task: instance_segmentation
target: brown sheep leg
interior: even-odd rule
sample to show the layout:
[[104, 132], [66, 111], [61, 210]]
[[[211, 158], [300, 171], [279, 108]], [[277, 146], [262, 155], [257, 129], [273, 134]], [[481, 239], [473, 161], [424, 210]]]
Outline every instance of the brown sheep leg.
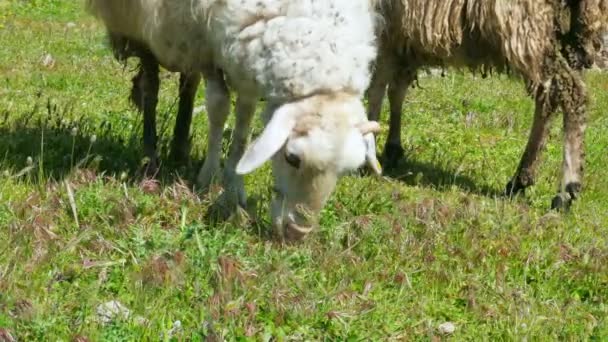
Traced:
[[545, 145], [550, 127], [551, 120], [557, 110], [557, 105], [551, 101], [550, 92], [540, 85], [536, 92], [535, 101], [536, 105], [534, 119], [527, 145], [523, 154], [515, 175], [506, 187], [506, 195], [511, 196], [523, 191], [528, 187], [534, 184], [534, 180], [538, 166], [539, 157]]
[[385, 94], [388, 83], [388, 78], [384, 69], [384, 64], [379, 63], [374, 73], [369, 87], [367, 91], [368, 103], [368, 120], [373, 121], [379, 121], [380, 115]]
[[179, 164], [185, 164], [189, 158], [190, 144], [190, 129], [196, 92], [200, 83], [201, 77], [199, 73], [188, 74], [184, 73], [180, 73], [180, 84], [178, 113], [176, 118], [170, 155], [172, 160]]
[[571, 72], [562, 74], [560, 78], [562, 86], [559, 93], [561, 104], [564, 114], [564, 141], [562, 179], [558, 194], [553, 200], [551, 205], [552, 209], [568, 209], [571, 204], [578, 196], [582, 188], [582, 182], [584, 162], [585, 157], [584, 150], [584, 135], [586, 127], [586, 112], [587, 96], [584, 84], [578, 75], [567, 67], [565, 68]]
[[138, 72], [132, 79], [132, 85], [130, 97], [130, 101], [134, 104], [138, 111], [143, 113], [144, 107], [144, 95], [142, 87], [144, 83], [144, 71], [140, 61]]
[[157, 138], [156, 131], [156, 108], [158, 100], [159, 84], [159, 65], [155, 58], [150, 54], [143, 54], [140, 56], [141, 62], [141, 67], [139, 73], [134, 77], [131, 98], [138, 108], [143, 111], [144, 120], [143, 129], [143, 142], [145, 155], [148, 159], [148, 163], [145, 166], [145, 174], [150, 176], [156, 174], [158, 167], [158, 163], [156, 151]]
[[400, 72], [396, 73], [388, 87], [388, 96], [390, 107], [390, 118], [389, 131], [383, 154], [385, 166], [388, 169], [396, 167], [397, 163], [404, 156], [404, 150], [401, 141], [401, 123], [403, 103], [408, 89], [414, 81], [416, 77], [416, 70], [406, 69], [401, 69]]

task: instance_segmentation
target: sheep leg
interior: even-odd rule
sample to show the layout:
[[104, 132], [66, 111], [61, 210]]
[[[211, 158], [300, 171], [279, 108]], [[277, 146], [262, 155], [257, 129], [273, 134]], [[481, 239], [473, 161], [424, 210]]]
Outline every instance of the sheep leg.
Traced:
[[534, 184], [534, 180], [538, 166], [539, 157], [546, 143], [552, 118], [556, 112], [557, 106], [551, 99], [550, 91], [540, 85], [536, 92], [535, 101], [535, 113], [533, 122], [528, 141], [517, 170], [516, 174], [506, 186], [506, 195], [513, 196], [520, 192], [523, 192], [528, 187]]
[[214, 205], [213, 211], [219, 212], [221, 218], [225, 219], [236, 210], [237, 205], [243, 208], [247, 207], [247, 201], [244, 183], [243, 176], [236, 173], [236, 166], [243, 155], [247, 146], [250, 134], [250, 128], [256, 104], [256, 97], [242, 96], [238, 96], [236, 104], [236, 117], [235, 128], [233, 132], [229, 155], [224, 168], [223, 177], [224, 192]]
[[139, 112], [143, 113], [144, 109], [144, 100], [145, 96], [142, 88], [144, 83], [144, 71], [142, 66], [140, 62], [138, 73], [132, 78], [132, 85], [130, 97], [130, 101], [132, 102]]
[[383, 65], [379, 64], [376, 69], [371, 80], [370, 85], [367, 91], [368, 103], [368, 120], [373, 121], [379, 121], [383, 102], [387, 87], [388, 83], [388, 78], [385, 73], [383, 69]]
[[584, 137], [586, 126], [586, 112], [587, 96], [584, 84], [575, 73], [571, 70], [569, 74], [560, 75], [560, 80], [563, 85], [559, 94], [564, 115], [563, 119], [564, 135], [563, 163], [562, 170], [562, 178], [558, 194], [554, 198], [551, 205], [552, 209], [568, 209], [573, 201], [579, 196], [582, 188], [582, 182], [584, 162]]
[[137, 92], [139, 96], [138, 100], [133, 99], [135, 103], [141, 104], [143, 108], [144, 123], [143, 124], [143, 138], [144, 152], [148, 160], [145, 166], [145, 174], [150, 176], [156, 174], [158, 167], [157, 153], [156, 149], [157, 145], [156, 122], [156, 109], [158, 101], [159, 83], [159, 65], [155, 58], [150, 54], [144, 54], [140, 57], [141, 63], [140, 75], [136, 76], [136, 80], [133, 87], [132, 95]]
[[404, 150], [401, 141], [401, 123], [403, 103], [409, 86], [414, 82], [416, 75], [416, 70], [402, 69], [393, 78], [388, 88], [388, 96], [390, 107], [390, 118], [389, 131], [383, 154], [386, 168], [388, 169], [396, 167], [397, 163], [404, 156]]
[[178, 110], [174, 130], [171, 151], [171, 159], [179, 164], [185, 164], [188, 159], [190, 148], [190, 129], [195, 97], [201, 78], [200, 73], [185, 74], [187, 73], [180, 73], [180, 94]]
[[230, 96], [229, 91], [224, 79], [223, 72], [219, 69], [208, 69], [204, 74], [206, 85], [206, 105], [208, 116], [208, 136], [207, 153], [204, 164], [199, 173], [197, 182], [203, 192], [207, 191], [212, 183], [219, 174], [222, 145], [222, 138], [224, 130], [224, 126], [230, 110]]

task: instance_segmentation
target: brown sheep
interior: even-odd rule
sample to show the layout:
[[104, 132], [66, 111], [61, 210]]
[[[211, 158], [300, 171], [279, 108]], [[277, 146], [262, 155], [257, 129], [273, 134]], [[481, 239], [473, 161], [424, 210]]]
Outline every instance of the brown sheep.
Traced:
[[385, 23], [379, 33], [381, 44], [375, 72], [368, 93], [369, 105], [368, 110], [369, 120], [377, 120], [387, 85], [390, 105], [390, 130], [384, 150], [385, 163], [391, 168], [402, 155], [400, 128], [402, 104], [407, 88], [414, 82], [418, 68], [429, 66], [448, 66], [501, 71], [510, 70], [523, 78], [536, 105], [534, 120], [528, 142], [515, 175], [506, 187], [506, 194], [512, 195], [533, 184], [540, 154], [545, 144], [551, 119], [560, 107], [564, 113], [564, 146], [563, 175], [558, 195], [552, 200], [552, 208], [567, 207], [578, 195], [581, 190], [584, 158], [583, 141], [586, 119], [587, 91], [579, 73], [581, 69], [592, 65], [595, 51], [599, 46], [602, 27], [608, 12], [608, 0], [468, 0], [379, 0], [376, 7]]

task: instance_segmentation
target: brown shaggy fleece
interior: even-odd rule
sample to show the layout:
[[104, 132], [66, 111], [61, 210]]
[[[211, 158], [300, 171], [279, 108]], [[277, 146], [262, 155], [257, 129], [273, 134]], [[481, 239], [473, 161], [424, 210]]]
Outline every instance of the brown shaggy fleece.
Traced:
[[[440, 66], [465, 67], [483, 70], [512, 71], [523, 78], [530, 93], [536, 100], [536, 112], [529, 140], [516, 173], [507, 187], [507, 193], [512, 194], [533, 184], [540, 153], [546, 141], [552, 117], [560, 107], [564, 113], [564, 159], [562, 183], [552, 207], [566, 207], [578, 194], [581, 188], [584, 157], [583, 144], [586, 116], [587, 93], [580, 72], [584, 68], [590, 67], [601, 46], [601, 35], [607, 29], [608, 0], [385, 0], [376, 3], [377, 10], [383, 18], [383, 24], [379, 29], [380, 48], [374, 76], [369, 91], [369, 115], [371, 120], [377, 120], [386, 86], [391, 104], [391, 124], [384, 153], [389, 163], [395, 164], [389, 154], [397, 156], [402, 152], [399, 129], [391, 126], [398, 122], [405, 90], [399, 92], [398, 87], [406, 89], [415, 79], [415, 72], [424, 66]], [[407, 80], [396, 79], [400, 69], [406, 69]]]
[[384, 39], [393, 51], [401, 55], [411, 65], [416, 67], [428, 64], [478, 67], [485, 64], [502, 70], [507, 65], [535, 83], [540, 81], [539, 77], [542, 66], [543, 57], [552, 46], [555, 12], [554, 6], [547, 6], [546, 1], [538, 0], [414, 0], [392, 0], [382, 4], [386, 23]]

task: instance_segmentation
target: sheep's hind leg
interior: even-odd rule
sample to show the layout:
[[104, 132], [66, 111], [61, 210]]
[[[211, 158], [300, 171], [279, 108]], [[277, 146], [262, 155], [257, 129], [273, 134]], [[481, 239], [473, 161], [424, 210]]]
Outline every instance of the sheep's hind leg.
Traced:
[[143, 127], [143, 137], [144, 153], [148, 160], [144, 168], [146, 175], [151, 176], [156, 174], [158, 167], [156, 121], [156, 109], [158, 101], [159, 83], [159, 66], [154, 56], [148, 53], [143, 53], [140, 57], [141, 63], [141, 67], [139, 73], [134, 77], [131, 98], [138, 108], [143, 111], [144, 120]]
[[200, 171], [197, 180], [198, 185], [203, 193], [208, 191], [212, 183], [219, 175], [220, 163], [222, 148], [222, 139], [225, 123], [229, 113], [230, 107], [230, 94], [224, 79], [223, 72], [219, 69], [208, 69], [204, 74], [206, 85], [206, 103], [208, 118], [208, 135], [207, 152], [203, 166]]
[[568, 209], [572, 203], [579, 195], [582, 189], [582, 181], [585, 155], [584, 152], [584, 137], [586, 126], [586, 112], [587, 96], [585, 86], [578, 74], [577, 74], [565, 65], [564, 69], [571, 71], [568, 73], [563, 73], [560, 77], [561, 84], [559, 96], [561, 105], [564, 113], [564, 141], [563, 156], [562, 179], [558, 193], [552, 201], [551, 209]]
[[414, 81], [416, 77], [416, 70], [406, 69], [402, 69], [392, 79], [388, 89], [388, 95], [390, 107], [390, 116], [389, 131], [383, 154], [385, 167], [388, 169], [396, 167], [399, 161], [404, 156], [404, 150], [401, 141], [401, 123], [403, 103], [408, 89]]
[[194, 73], [188, 74], [184, 73], [180, 73], [179, 105], [174, 130], [171, 151], [171, 159], [178, 164], [186, 164], [189, 158], [190, 146], [190, 128], [192, 120], [192, 116], [196, 92], [200, 83], [201, 77], [200, 73]]
[[523, 192], [528, 187], [534, 184], [534, 180], [538, 166], [539, 158], [545, 145], [549, 131], [552, 118], [557, 110], [557, 106], [553, 99], [552, 93], [555, 86], [552, 85], [550, 89], [541, 86], [536, 90], [535, 99], [535, 114], [527, 145], [520, 161], [516, 174], [506, 186], [506, 196], [513, 196], [520, 192]]
[[224, 220], [237, 210], [237, 206], [243, 208], [247, 208], [247, 198], [245, 190], [243, 176], [236, 173], [236, 166], [243, 155], [248, 143], [252, 119], [254, 115], [257, 101], [256, 97], [246, 96], [238, 96], [236, 104], [236, 117], [235, 128], [233, 132], [229, 155], [224, 168], [223, 177], [224, 192], [214, 205], [213, 211]]

